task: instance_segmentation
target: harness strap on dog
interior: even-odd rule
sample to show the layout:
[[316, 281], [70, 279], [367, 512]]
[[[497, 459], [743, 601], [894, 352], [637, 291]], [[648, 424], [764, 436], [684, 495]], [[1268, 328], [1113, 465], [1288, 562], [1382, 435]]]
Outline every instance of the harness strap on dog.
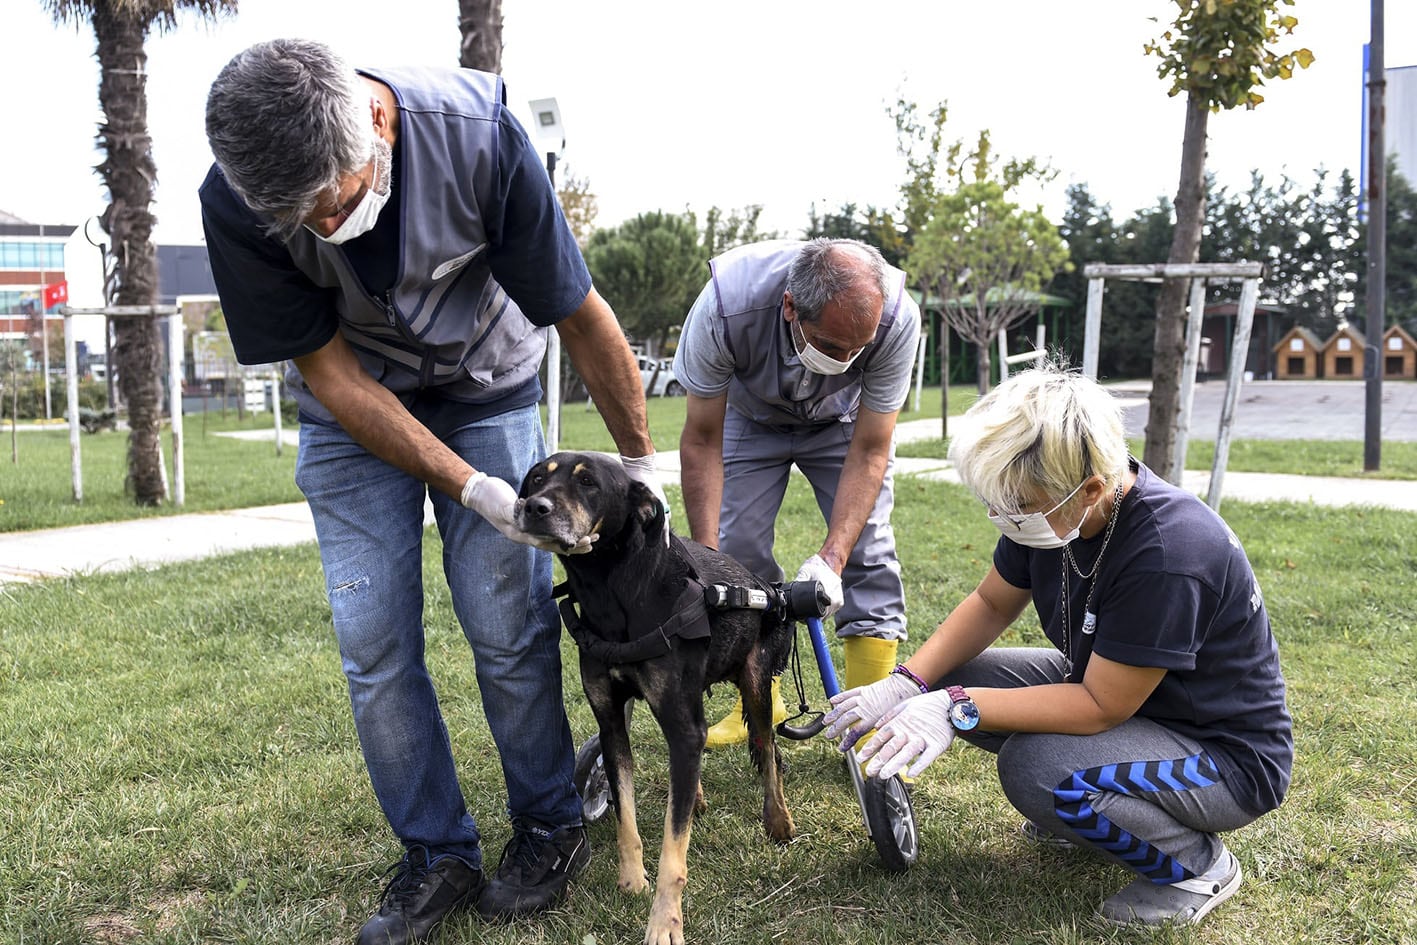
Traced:
[[683, 588], [668, 619], [656, 626], [641, 627], [639, 636], [624, 642], [607, 641], [598, 636], [584, 625], [576, 608], [577, 601], [566, 582], [553, 587], [553, 595], [561, 598], [558, 605], [564, 625], [580, 649], [602, 662], [619, 664], [640, 662], [662, 656], [674, 650], [681, 640], [705, 639], [711, 635], [704, 585], [694, 577], [685, 578]]

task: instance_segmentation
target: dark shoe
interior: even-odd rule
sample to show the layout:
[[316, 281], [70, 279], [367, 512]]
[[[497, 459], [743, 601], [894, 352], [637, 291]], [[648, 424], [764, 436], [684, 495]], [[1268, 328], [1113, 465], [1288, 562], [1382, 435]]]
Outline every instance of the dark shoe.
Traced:
[[484, 886], [483, 873], [454, 856], [446, 855], [429, 861], [428, 851], [420, 846], [410, 847], [401, 862], [392, 867], [396, 872], [383, 891], [380, 908], [364, 925], [357, 940], [359, 945], [406, 945], [426, 940], [443, 919], [458, 909], [475, 903]]
[[478, 911], [486, 919], [508, 919], [532, 914], [549, 908], [564, 897], [569, 881], [584, 869], [590, 858], [590, 847], [584, 826], [578, 825], [553, 830], [529, 820], [514, 821], [512, 837], [504, 849], [501, 862], [478, 900]]

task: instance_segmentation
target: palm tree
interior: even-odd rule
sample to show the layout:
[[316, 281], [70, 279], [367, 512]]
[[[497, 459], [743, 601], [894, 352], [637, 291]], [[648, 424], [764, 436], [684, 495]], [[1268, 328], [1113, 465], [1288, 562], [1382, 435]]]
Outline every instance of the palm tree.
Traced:
[[[103, 117], [97, 137], [105, 157], [97, 168], [109, 192], [110, 202], [102, 217], [114, 254], [112, 305], [149, 306], [155, 302], [157, 282], [154, 247], [150, 239], [155, 216], [149, 211], [157, 176], [147, 124], [145, 41], [150, 31], [175, 28], [178, 9], [192, 9], [209, 19], [237, 10], [237, 0], [39, 0], [58, 24], [92, 24], [100, 68], [99, 98]], [[129, 433], [126, 486], [138, 505], [158, 505], [168, 494], [159, 445], [161, 413], [160, 346], [156, 319], [147, 317], [116, 318], [114, 354], [120, 396], [127, 406]]]
[[501, 0], [459, 0], [459, 27], [461, 35], [459, 66], [497, 74], [501, 73], [501, 56], [503, 48], [502, 33], [503, 20]]

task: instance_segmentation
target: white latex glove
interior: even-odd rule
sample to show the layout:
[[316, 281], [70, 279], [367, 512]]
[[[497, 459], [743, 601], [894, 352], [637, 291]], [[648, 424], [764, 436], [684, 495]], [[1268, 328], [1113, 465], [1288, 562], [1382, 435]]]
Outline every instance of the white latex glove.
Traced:
[[557, 554], [582, 554], [592, 550], [592, 544], [599, 536], [594, 534], [581, 537], [575, 546], [568, 549], [562, 546], [559, 542], [537, 538], [523, 531], [516, 525], [514, 511], [518, 496], [512, 486], [502, 479], [491, 477], [480, 471], [474, 473], [468, 480], [461, 491], [460, 500], [463, 506], [480, 514], [511, 540]]
[[620, 454], [619, 459], [629, 477], [644, 484], [659, 500], [664, 511], [665, 518], [664, 541], [667, 548], [670, 541], [670, 509], [666, 495], [659, 481], [655, 464], [655, 453], [639, 457], [630, 457]]
[[841, 692], [831, 698], [832, 709], [824, 717], [826, 735], [830, 738], [840, 738], [839, 749], [844, 752], [850, 750], [856, 742], [876, 725], [880, 719], [896, 706], [920, 694], [920, 688], [903, 675], [893, 673], [873, 683]]
[[956, 731], [948, 716], [952, 698], [943, 690], [920, 695], [894, 707], [883, 717], [876, 733], [858, 754], [859, 761], [868, 761], [866, 775], [887, 780], [905, 769], [909, 777], [916, 777], [949, 748], [955, 737]]
[[844, 603], [842, 582], [839, 575], [818, 555], [814, 555], [803, 563], [796, 575], [795, 581], [817, 581], [821, 583], [830, 601], [826, 616], [832, 616]]

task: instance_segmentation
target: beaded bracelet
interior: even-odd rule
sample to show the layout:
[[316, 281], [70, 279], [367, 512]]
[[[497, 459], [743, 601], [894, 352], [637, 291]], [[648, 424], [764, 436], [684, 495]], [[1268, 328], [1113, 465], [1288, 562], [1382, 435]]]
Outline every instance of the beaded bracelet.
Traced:
[[913, 682], [920, 690], [922, 694], [928, 694], [931, 688], [922, 679], [903, 664], [898, 664], [891, 672], [895, 674], [903, 675]]

